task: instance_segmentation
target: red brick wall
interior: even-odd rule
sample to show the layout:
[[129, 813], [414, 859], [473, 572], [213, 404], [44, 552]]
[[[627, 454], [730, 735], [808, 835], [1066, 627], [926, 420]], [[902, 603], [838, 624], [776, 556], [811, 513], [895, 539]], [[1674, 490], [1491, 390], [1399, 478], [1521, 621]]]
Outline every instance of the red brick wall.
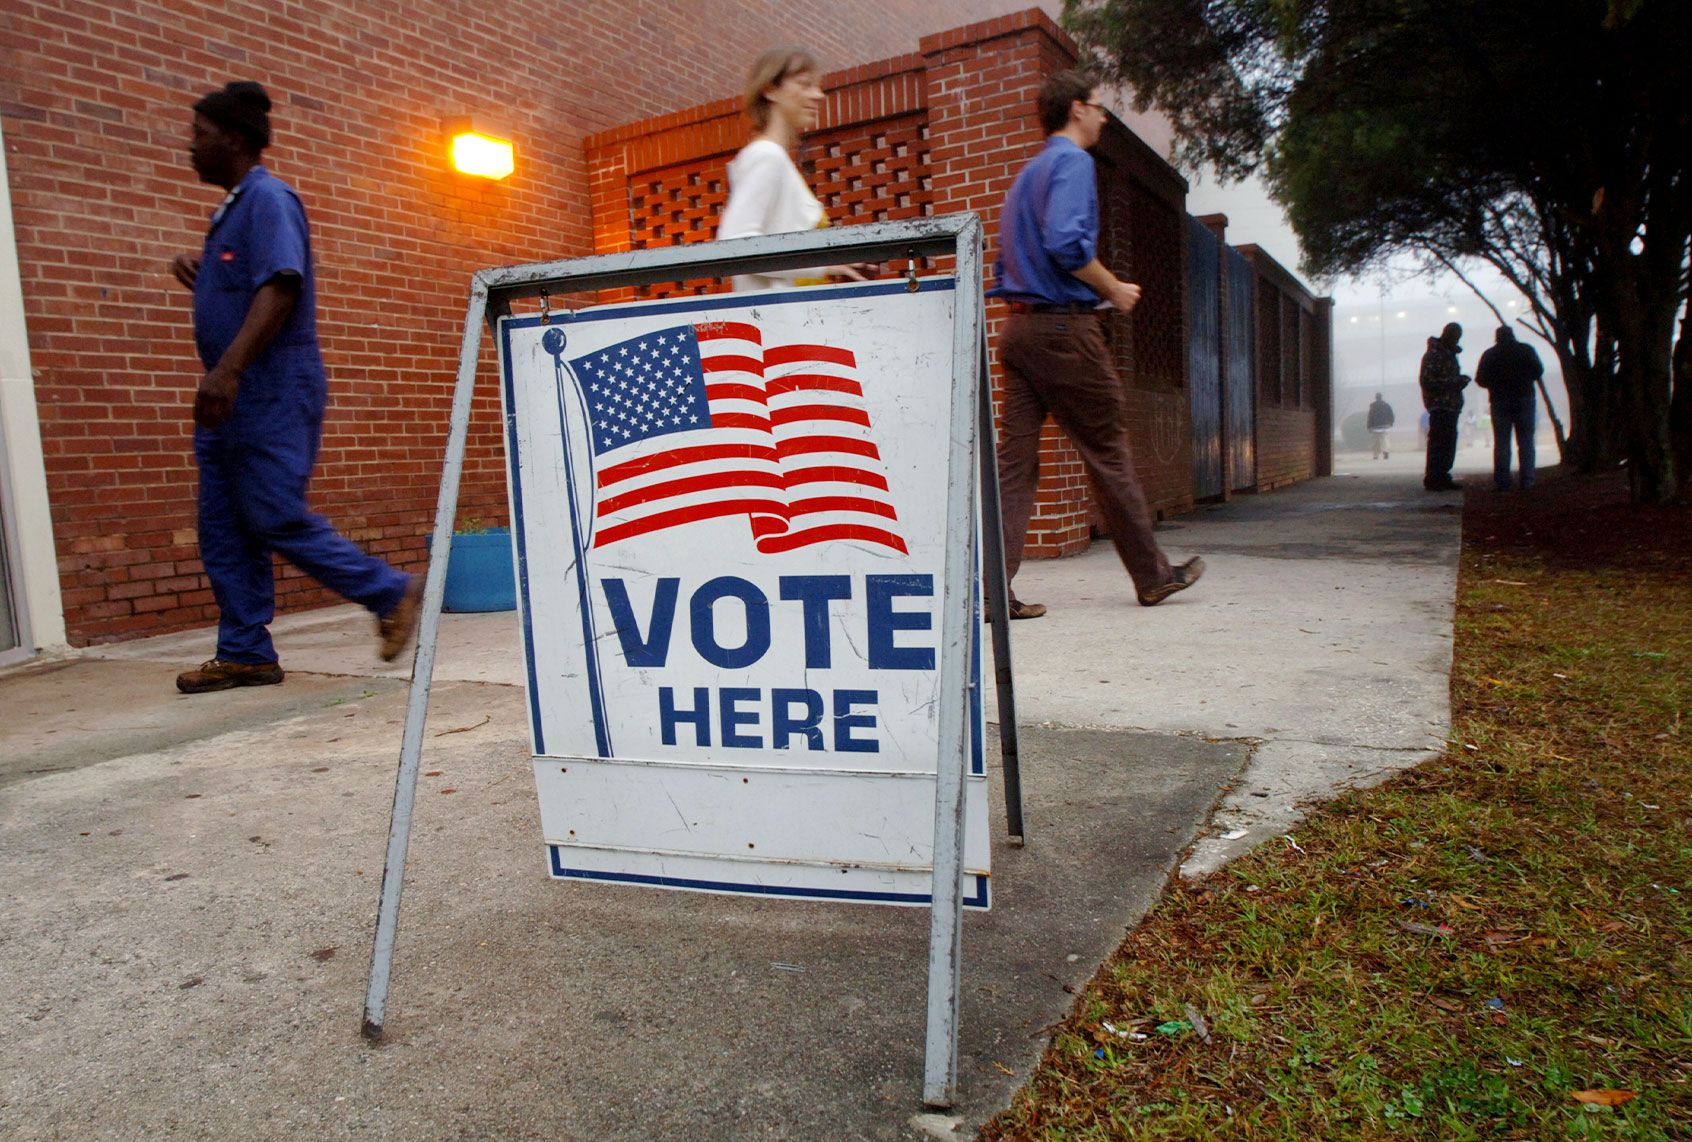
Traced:
[[[631, 124], [590, 137], [586, 142], [591, 182], [596, 253], [712, 240], [727, 193], [726, 164], [746, 141], [747, 125], [738, 97]], [[828, 75], [828, 94], [816, 127], [804, 141], [796, 158], [834, 225], [918, 218], [933, 212], [928, 161], [929, 146], [921, 57], [912, 54]], [[723, 290], [728, 283], [702, 278], [695, 281], [603, 292], [595, 301]]]
[[[1034, 94], [1047, 74], [1075, 65], [1075, 45], [1042, 12], [1029, 10], [922, 38], [917, 52], [827, 76], [829, 98], [818, 126], [797, 157], [835, 224], [967, 211], [981, 215], [987, 237], [986, 263], [994, 258], [1000, 208], [1018, 171], [1038, 150], [1044, 137], [1033, 112]], [[1141, 478], [1159, 515], [1187, 509], [1193, 504], [1185, 373], [1181, 223], [1185, 184], [1163, 160], [1117, 123], [1101, 147], [1101, 188], [1112, 208], [1101, 241], [1107, 262], [1147, 286], [1147, 300], [1133, 316], [1112, 317], [1109, 331], [1130, 397], [1129, 414]], [[605, 251], [711, 237], [726, 187], [724, 167], [748, 135], [737, 101], [727, 100], [632, 124], [588, 139], [597, 249]], [[1042, 447], [1042, 476], [1027, 551], [1032, 558], [1072, 554], [1088, 546], [1096, 525], [1084, 468], [1070, 443], [1049, 423]], [[1004, 315], [1001, 304], [988, 304], [990, 347]], [[889, 154], [888, 135], [900, 139], [900, 154]], [[685, 287], [699, 291], [717, 284], [695, 281]], [[996, 351], [989, 358], [999, 388]]]
[[1331, 396], [1331, 302], [1313, 297], [1287, 270], [1257, 246], [1246, 245], [1239, 248], [1255, 269], [1258, 391], [1257, 422], [1257, 491], [1265, 491], [1331, 472], [1330, 414]]
[[[930, 38], [921, 45], [927, 71], [932, 168], [937, 214], [971, 209], [981, 217], [985, 236], [984, 259], [990, 285], [1002, 205], [1018, 171], [1041, 147], [1043, 134], [1033, 110], [1033, 96], [1046, 76], [1074, 64], [1074, 44], [1049, 21], [1030, 13]], [[1025, 547], [1026, 558], [1045, 558], [1075, 554], [1090, 545], [1093, 512], [1087, 476], [1074, 447], [1054, 424], [1047, 422], [1042, 439], [1039, 483]], [[990, 301], [987, 307], [989, 358], [996, 408], [1003, 385], [996, 344], [1005, 313], [1003, 305]]]
[[[322, 331], [333, 396], [312, 500], [357, 542], [415, 568], [432, 517], [468, 278], [473, 268], [590, 253], [596, 236], [583, 138], [621, 123], [734, 94], [755, 51], [783, 39], [810, 44], [830, 66], [851, 66], [905, 52], [918, 36], [1019, 7], [1027, 0], [879, 0], [873, 5], [817, 0], [713, 0], [709, 5], [633, 0], [617, 4], [448, 5], [437, 0], [383, 6], [328, 0], [305, 6], [256, 2], [11, 0], [0, 18], [0, 95], [29, 336], [69, 634], [78, 645], [208, 623], [216, 614], [196, 554], [188, 404], [200, 370], [192, 352], [188, 299], [165, 270], [175, 252], [197, 249], [217, 191], [195, 184], [184, 155], [192, 99], [231, 78], [258, 78], [272, 89], [277, 140], [266, 161], [301, 192], [314, 225]], [[466, 113], [493, 117], [518, 143], [518, 174], [499, 184], [464, 178], [444, 169], [442, 120]], [[460, 515], [498, 523], [506, 512], [496, 393], [488, 383], [475, 409]], [[318, 605], [333, 598], [290, 569], [280, 582], [284, 606]]]
[[1260, 406], [1258, 414], [1257, 465], [1257, 491], [1268, 491], [1309, 478], [1314, 474], [1312, 443], [1315, 435], [1315, 415], [1312, 409], [1289, 409]]

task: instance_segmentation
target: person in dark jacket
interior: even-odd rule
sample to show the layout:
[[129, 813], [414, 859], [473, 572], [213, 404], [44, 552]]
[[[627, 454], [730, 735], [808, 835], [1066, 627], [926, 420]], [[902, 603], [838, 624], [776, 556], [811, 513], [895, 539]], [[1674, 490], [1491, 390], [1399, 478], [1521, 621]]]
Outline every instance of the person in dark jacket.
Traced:
[[1394, 412], [1381, 393], [1377, 392], [1374, 400], [1368, 408], [1366, 426], [1372, 437], [1372, 458], [1379, 459], [1390, 458], [1387, 443], [1387, 435], [1395, 420]]
[[1462, 327], [1454, 321], [1445, 326], [1440, 336], [1429, 338], [1420, 367], [1420, 383], [1424, 404], [1429, 414], [1429, 428], [1424, 479], [1424, 488], [1434, 491], [1457, 490], [1461, 487], [1450, 476], [1456, 453], [1459, 417], [1463, 406], [1462, 391], [1471, 378], [1461, 373], [1458, 362]]
[[1498, 491], [1511, 489], [1511, 438], [1514, 433], [1519, 459], [1519, 482], [1523, 491], [1533, 487], [1535, 472], [1536, 383], [1543, 374], [1543, 365], [1534, 347], [1518, 342], [1510, 326], [1501, 326], [1497, 332], [1495, 345], [1482, 353], [1475, 375], [1475, 384], [1488, 392], [1494, 444], [1494, 480]]

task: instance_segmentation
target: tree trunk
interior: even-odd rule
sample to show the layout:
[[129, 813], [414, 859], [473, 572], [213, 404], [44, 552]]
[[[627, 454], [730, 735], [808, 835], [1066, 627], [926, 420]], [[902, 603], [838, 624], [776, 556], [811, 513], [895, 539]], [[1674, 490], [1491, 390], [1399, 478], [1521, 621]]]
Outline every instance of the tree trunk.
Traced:
[[1678, 339], [1673, 355], [1673, 393], [1670, 406], [1670, 429], [1679, 482], [1679, 494], [1682, 501], [1692, 500], [1692, 335], [1692, 312], [1681, 319]]
[[1640, 224], [1650, 200], [1668, 205], [1666, 194], [1649, 195], [1658, 176], [1653, 171], [1646, 186], [1630, 186], [1626, 194], [1612, 194], [1596, 214], [1594, 274], [1600, 326], [1608, 325], [1615, 337], [1617, 356], [1616, 379], [1631, 493], [1635, 502], [1658, 504], [1673, 502], [1679, 492], [1670, 427], [1674, 326], [1682, 301], [1681, 284], [1686, 246], [1684, 231], [1677, 226], [1646, 227]]
[[1562, 461], [1568, 469], [1585, 473], [1593, 471], [1595, 451], [1593, 446], [1594, 402], [1592, 367], [1583, 354], [1577, 354], [1559, 340], [1555, 347], [1566, 389], [1569, 409], [1569, 436], [1562, 453]]
[[1624, 454], [1621, 442], [1617, 393], [1615, 342], [1601, 322], [1592, 337], [1596, 351], [1589, 351], [1587, 345], [1560, 340], [1556, 348], [1570, 403], [1570, 421], [1568, 441], [1563, 457], [1565, 466], [1572, 471], [1588, 473], [1613, 467]]
[[1551, 344], [1561, 368], [1570, 408], [1567, 436], [1558, 440], [1560, 456], [1566, 470], [1587, 473], [1614, 466], [1622, 455], [1617, 411], [1614, 336], [1600, 317], [1591, 278], [1592, 256], [1588, 234], [1564, 225], [1553, 207], [1541, 208], [1544, 266], [1515, 277], [1516, 265], [1506, 262], [1499, 267], [1528, 295], [1553, 338]]
[[1678, 299], [1670, 291], [1667, 301], [1641, 298], [1635, 290], [1624, 289], [1619, 316], [1618, 342], [1620, 379], [1631, 487], [1636, 502], [1659, 504], [1673, 502], [1679, 492], [1670, 431], [1671, 368], [1674, 322]]

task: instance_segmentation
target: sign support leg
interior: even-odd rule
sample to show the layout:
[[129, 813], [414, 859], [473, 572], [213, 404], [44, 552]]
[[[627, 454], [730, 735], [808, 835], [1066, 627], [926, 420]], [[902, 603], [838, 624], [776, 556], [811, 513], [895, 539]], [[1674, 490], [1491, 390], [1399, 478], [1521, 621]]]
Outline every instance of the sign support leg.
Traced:
[[455, 519], [482, 325], [487, 303], [487, 288], [479, 278], [472, 283], [451, 414], [444, 469], [439, 493], [403, 735], [362, 1029], [366, 1039], [381, 1041], [401, 894], [431, 682], [436, 653], [448, 557]]
[[[923, 1100], [928, 1107], [948, 1108], [956, 1101], [959, 1000], [961, 985], [962, 891], [965, 778], [970, 756], [973, 719], [969, 715], [972, 681], [957, 689], [941, 686], [936, 779], [928, 1001]], [[977, 395], [982, 384], [982, 306], [978, 303], [956, 313], [954, 325], [954, 376], [949, 421], [950, 442], [947, 483], [948, 519], [955, 522], [947, 536], [942, 598], [961, 602], [941, 609], [940, 637], [943, 653], [968, 666], [973, 655], [977, 618], [970, 600], [977, 567], [975, 547], [978, 518], [975, 488], [980, 443]], [[980, 222], [973, 220], [957, 235], [956, 276], [959, 282], [980, 281]]]
[[1009, 843], [1018, 848], [1025, 844], [1018, 736], [1008, 616], [1009, 585], [1006, 569], [1000, 490], [998, 482], [990, 380], [984, 339], [980, 349], [979, 420], [978, 424], [984, 576], [992, 646], [1007, 826]]

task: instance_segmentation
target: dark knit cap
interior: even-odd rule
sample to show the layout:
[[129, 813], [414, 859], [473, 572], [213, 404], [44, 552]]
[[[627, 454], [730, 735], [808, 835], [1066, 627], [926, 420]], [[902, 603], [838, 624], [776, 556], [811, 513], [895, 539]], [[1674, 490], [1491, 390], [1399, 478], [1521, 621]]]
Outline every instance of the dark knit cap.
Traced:
[[271, 144], [271, 130], [268, 113], [273, 103], [262, 85], [254, 81], [232, 81], [221, 89], [207, 94], [194, 104], [194, 109], [224, 129], [238, 132], [258, 151]]

